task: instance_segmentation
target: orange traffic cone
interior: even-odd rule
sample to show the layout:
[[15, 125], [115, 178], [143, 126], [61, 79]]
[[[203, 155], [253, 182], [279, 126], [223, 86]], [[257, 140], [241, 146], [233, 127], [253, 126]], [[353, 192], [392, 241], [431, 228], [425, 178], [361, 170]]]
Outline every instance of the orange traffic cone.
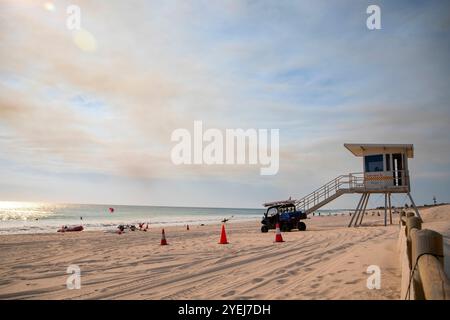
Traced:
[[165, 232], [163, 228], [162, 230], [162, 234], [161, 243], [159, 244], [164, 245], [168, 245], [168, 244], [165, 237]]
[[187, 223], [187, 231], [191, 230], [189, 229], [189, 225]]
[[280, 228], [278, 222], [276, 225], [276, 233], [275, 242], [284, 242], [284, 241], [281, 234]]
[[228, 244], [227, 238], [225, 230], [225, 224], [222, 224], [221, 236], [220, 239], [219, 244]]

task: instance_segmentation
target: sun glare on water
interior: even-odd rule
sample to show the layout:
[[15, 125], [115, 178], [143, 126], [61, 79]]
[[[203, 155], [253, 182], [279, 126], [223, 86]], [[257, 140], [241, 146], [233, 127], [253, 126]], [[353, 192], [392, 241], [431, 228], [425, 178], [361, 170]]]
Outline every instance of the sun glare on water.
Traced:
[[42, 205], [42, 203], [28, 202], [8, 201], [0, 201], [0, 209], [12, 209], [25, 208], [29, 208], [36, 207]]
[[39, 219], [47, 216], [51, 211], [46, 207], [50, 204], [34, 202], [7, 201], [0, 201], [0, 221], [15, 220], [30, 220]]

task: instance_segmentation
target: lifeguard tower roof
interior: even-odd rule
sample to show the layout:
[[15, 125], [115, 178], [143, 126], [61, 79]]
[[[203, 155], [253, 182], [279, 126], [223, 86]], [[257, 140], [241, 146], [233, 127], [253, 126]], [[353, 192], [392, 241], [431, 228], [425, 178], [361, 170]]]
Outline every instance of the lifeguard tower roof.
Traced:
[[349, 143], [345, 143], [344, 146], [351, 152], [356, 156], [363, 156], [369, 153], [373, 154], [376, 153], [385, 153], [404, 152], [408, 158], [413, 158], [414, 154], [413, 144], [367, 144]]

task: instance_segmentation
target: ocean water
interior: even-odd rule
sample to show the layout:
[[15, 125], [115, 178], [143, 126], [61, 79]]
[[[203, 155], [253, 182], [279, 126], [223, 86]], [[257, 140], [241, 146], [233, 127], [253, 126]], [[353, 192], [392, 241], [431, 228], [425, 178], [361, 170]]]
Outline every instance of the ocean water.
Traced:
[[[132, 224], [136, 225], [141, 222], [149, 223], [150, 227], [155, 226], [169, 226], [191, 224], [189, 225], [218, 223], [225, 218], [238, 221], [260, 220], [265, 211], [263, 207], [258, 209], [222, 208], [167, 207], [153, 206], [107, 205], [75, 204], [60, 204], [0, 201], [0, 234], [39, 233], [54, 232], [63, 225], [78, 225], [82, 223], [86, 230], [111, 230], [122, 224]], [[320, 210], [322, 215], [349, 213], [344, 210]], [[114, 212], [110, 212], [109, 207], [114, 208]]]

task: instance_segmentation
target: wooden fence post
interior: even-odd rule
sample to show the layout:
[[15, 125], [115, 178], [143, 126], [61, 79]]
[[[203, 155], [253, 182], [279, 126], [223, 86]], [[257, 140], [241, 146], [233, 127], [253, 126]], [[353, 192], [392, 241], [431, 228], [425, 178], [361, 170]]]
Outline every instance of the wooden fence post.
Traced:
[[409, 216], [406, 221], [406, 226], [405, 231], [407, 239], [407, 253], [409, 262], [410, 270], [413, 266], [412, 267], [413, 260], [412, 254], [411, 233], [414, 228], [415, 229], [420, 230], [421, 228], [421, 219], [417, 217], [413, 216]]
[[437, 232], [430, 230], [414, 230], [411, 232], [412, 256], [412, 269], [414, 272], [413, 281], [415, 296], [416, 299], [437, 300], [443, 300], [450, 299], [450, 288], [449, 281], [445, 274], [443, 267], [443, 236]]
[[400, 214], [399, 222], [400, 226], [401, 228], [401, 226], [405, 226], [406, 224], [406, 213], [402, 211]]

